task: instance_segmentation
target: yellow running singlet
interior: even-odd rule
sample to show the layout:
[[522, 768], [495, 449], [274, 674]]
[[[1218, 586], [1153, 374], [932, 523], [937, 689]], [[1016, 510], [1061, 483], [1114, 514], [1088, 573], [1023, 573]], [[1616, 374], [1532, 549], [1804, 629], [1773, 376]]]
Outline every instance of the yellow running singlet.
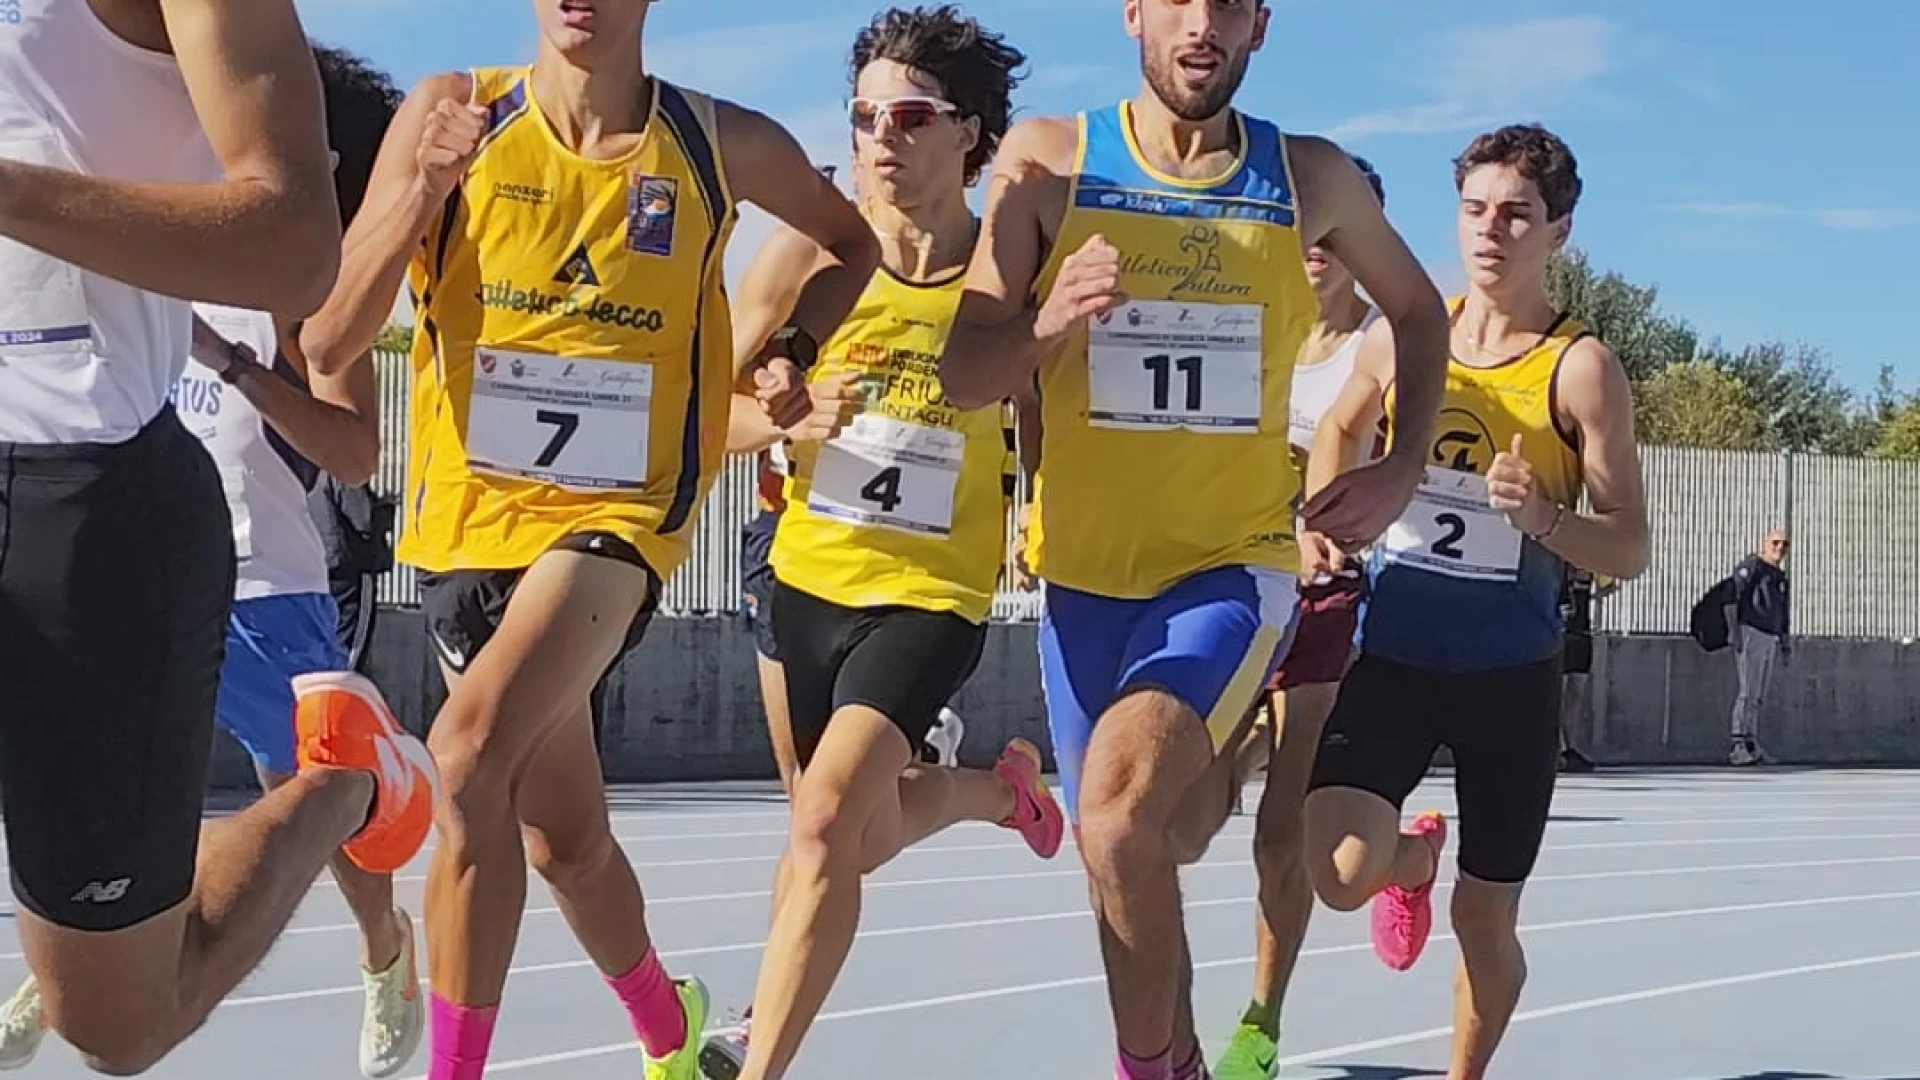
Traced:
[[1124, 104], [1079, 116], [1080, 135], [1068, 212], [1034, 292], [1045, 298], [1064, 260], [1098, 232], [1121, 251], [1124, 306], [1090, 322], [1039, 369], [1044, 434], [1028, 555], [1037, 575], [1052, 583], [1111, 598], [1151, 598], [1194, 574], [1230, 564], [1299, 572], [1294, 524], [1301, 478], [1290, 465], [1289, 408], [1293, 365], [1319, 308], [1306, 274], [1285, 137], [1269, 122], [1239, 115], [1240, 159], [1218, 179], [1185, 182], [1152, 169], [1132, 138], [1130, 107]]
[[931, 611], [950, 611], [974, 623], [986, 621], [1005, 552], [1012, 431], [1005, 403], [963, 412], [947, 403], [936, 370], [964, 286], [964, 270], [938, 282], [915, 285], [881, 268], [876, 272], [851, 314], [822, 348], [813, 380], [852, 370], [861, 374], [868, 393], [865, 410], [831, 442], [795, 444], [784, 510], [770, 560], [782, 583], [848, 608], [898, 604]]
[[566, 535], [597, 530], [628, 541], [663, 580], [686, 558], [695, 518], [722, 460], [732, 379], [730, 316], [724, 291], [722, 256], [736, 216], [724, 175], [712, 100], [655, 79], [653, 111], [636, 149], [614, 160], [588, 160], [561, 145], [534, 100], [527, 68], [476, 70], [475, 100], [490, 111], [488, 132], [461, 185], [433, 223], [409, 273], [416, 314], [408, 491], [398, 558], [429, 571], [525, 568]]

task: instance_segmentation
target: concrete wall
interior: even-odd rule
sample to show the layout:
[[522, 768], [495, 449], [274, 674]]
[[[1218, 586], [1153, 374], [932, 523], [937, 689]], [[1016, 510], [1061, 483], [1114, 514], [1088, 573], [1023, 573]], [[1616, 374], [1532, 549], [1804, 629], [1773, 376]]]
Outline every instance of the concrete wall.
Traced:
[[[771, 777], [772, 759], [761, 708], [751, 632], [742, 620], [661, 618], [650, 628], [646, 641], [611, 672], [601, 695], [602, 750], [608, 777], [617, 782]], [[1811, 638], [1797, 643], [1792, 665], [1778, 670], [1760, 730], [1764, 746], [1783, 763], [1856, 764], [1920, 764], [1920, 644]], [[1603, 637], [1597, 641], [1590, 720], [1579, 737], [1601, 763], [1648, 765], [1725, 763], [1735, 681], [1730, 653], [1705, 654], [1687, 637]], [[954, 707], [968, 720], [968, 762], [985, 765], [1015, 733], [1049, 748], [1040, 696], [1034, 624], [998, 624], [992, 629], [979, 670]], [[382, 610], [371, 652], [371, 673], [405, 723], [420, 732], [444, 699], [444, 690], [416, 610]], [[216, 759], [215, 784], [244, 785], [251, 769], [223, 738]]]

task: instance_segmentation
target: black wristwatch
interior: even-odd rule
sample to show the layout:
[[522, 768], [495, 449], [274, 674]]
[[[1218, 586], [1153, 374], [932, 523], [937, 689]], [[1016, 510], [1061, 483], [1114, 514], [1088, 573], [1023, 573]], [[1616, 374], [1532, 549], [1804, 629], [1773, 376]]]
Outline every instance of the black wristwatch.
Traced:
[[810, 370], [818, 359], [818, 344], [811, 334], [801, 327], [789, 325], [780, 329], [769, 338], [768, 347], [791, 360], [804, 373]]
[[223, 383], [237, 386], [245, 368], [255, 366], [243, 348], [235, 343], [228, 343], [228, 364], [217, 374]]

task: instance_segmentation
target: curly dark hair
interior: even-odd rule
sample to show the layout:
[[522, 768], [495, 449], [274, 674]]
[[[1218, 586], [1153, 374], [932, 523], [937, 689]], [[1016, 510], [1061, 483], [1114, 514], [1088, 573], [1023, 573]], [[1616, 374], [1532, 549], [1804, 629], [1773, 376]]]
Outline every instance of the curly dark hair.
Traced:
[[1463, 186], [1466, 175], [1475, 168], [1485, 164], [1511, 165], [1540, 188], [1551, 221], [1563, 220], [1576, 207], [1583, 188], [1574, 154], [1563, 140], [1540, 124], [1514, 124], [1477, 136], [1454, 162], [1457, 191]]
[[358, 56], [336, 48], [314, 44], [313, 51], [322, 81], [329, 145], [340, 157], [333, 177], [342, 222], [350, 222], [361, 207], [379, 148], [404, 97], [385, 73], [375, 69]]
[[862, 71], [876, 60], [891, 60], [931, 76], [964, 118], [978, 118], [981, 137], [966, 158], [966, 184], [973, 185], [996, 151], [1012, 120], [1012, 92], [1021, 80], [1026, 55], [949, 3], [936, 7], [894, 8], [878, 14], [856, 37], [850, 55], [850, 83], [856, 85]]
[[1374, 165], [1365, 157], [1350, 152], [1349, 156], [1369, 184], [1382, 206], [1386, 205], [1386, 194], [1383, 181]]

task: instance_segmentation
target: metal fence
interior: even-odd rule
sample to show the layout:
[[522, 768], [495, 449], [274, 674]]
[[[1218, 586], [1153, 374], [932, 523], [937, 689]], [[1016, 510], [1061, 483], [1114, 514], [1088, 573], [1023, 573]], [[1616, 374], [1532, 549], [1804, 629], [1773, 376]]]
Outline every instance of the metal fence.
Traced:
[[[1604, 632], [1650, 634], [1686, 633], [1694, 601], [1756, 547], [1768, 529], [1782, 524], [1793, 531], [1794, 632], [1799, 636], [1920, 638], [1920, 463], [1647, 447], [1642, 451], [1654, 553], [1649, 571], [1600, 604], [1595, 623]], [[695, 616], [734, 613], [740, 606], [740, 530], [756, 510], [754, 464], [748, 458], [731, 458], [717, 479], [699, 520], [691, 556], [667, 584], [662, 606], [666, 613]], [[408, 397], [406, 357], [379, 354], [384, 452], [374, 486], [395, 495], [404, 488]], [[994, 618], [1011, 622], [1038, 619], [1039, 597], [1002, 589], [994, 604]], [[380, 585], [382, 603], [416, 605], [418, 594], [413, 569], [400, 565]]]

